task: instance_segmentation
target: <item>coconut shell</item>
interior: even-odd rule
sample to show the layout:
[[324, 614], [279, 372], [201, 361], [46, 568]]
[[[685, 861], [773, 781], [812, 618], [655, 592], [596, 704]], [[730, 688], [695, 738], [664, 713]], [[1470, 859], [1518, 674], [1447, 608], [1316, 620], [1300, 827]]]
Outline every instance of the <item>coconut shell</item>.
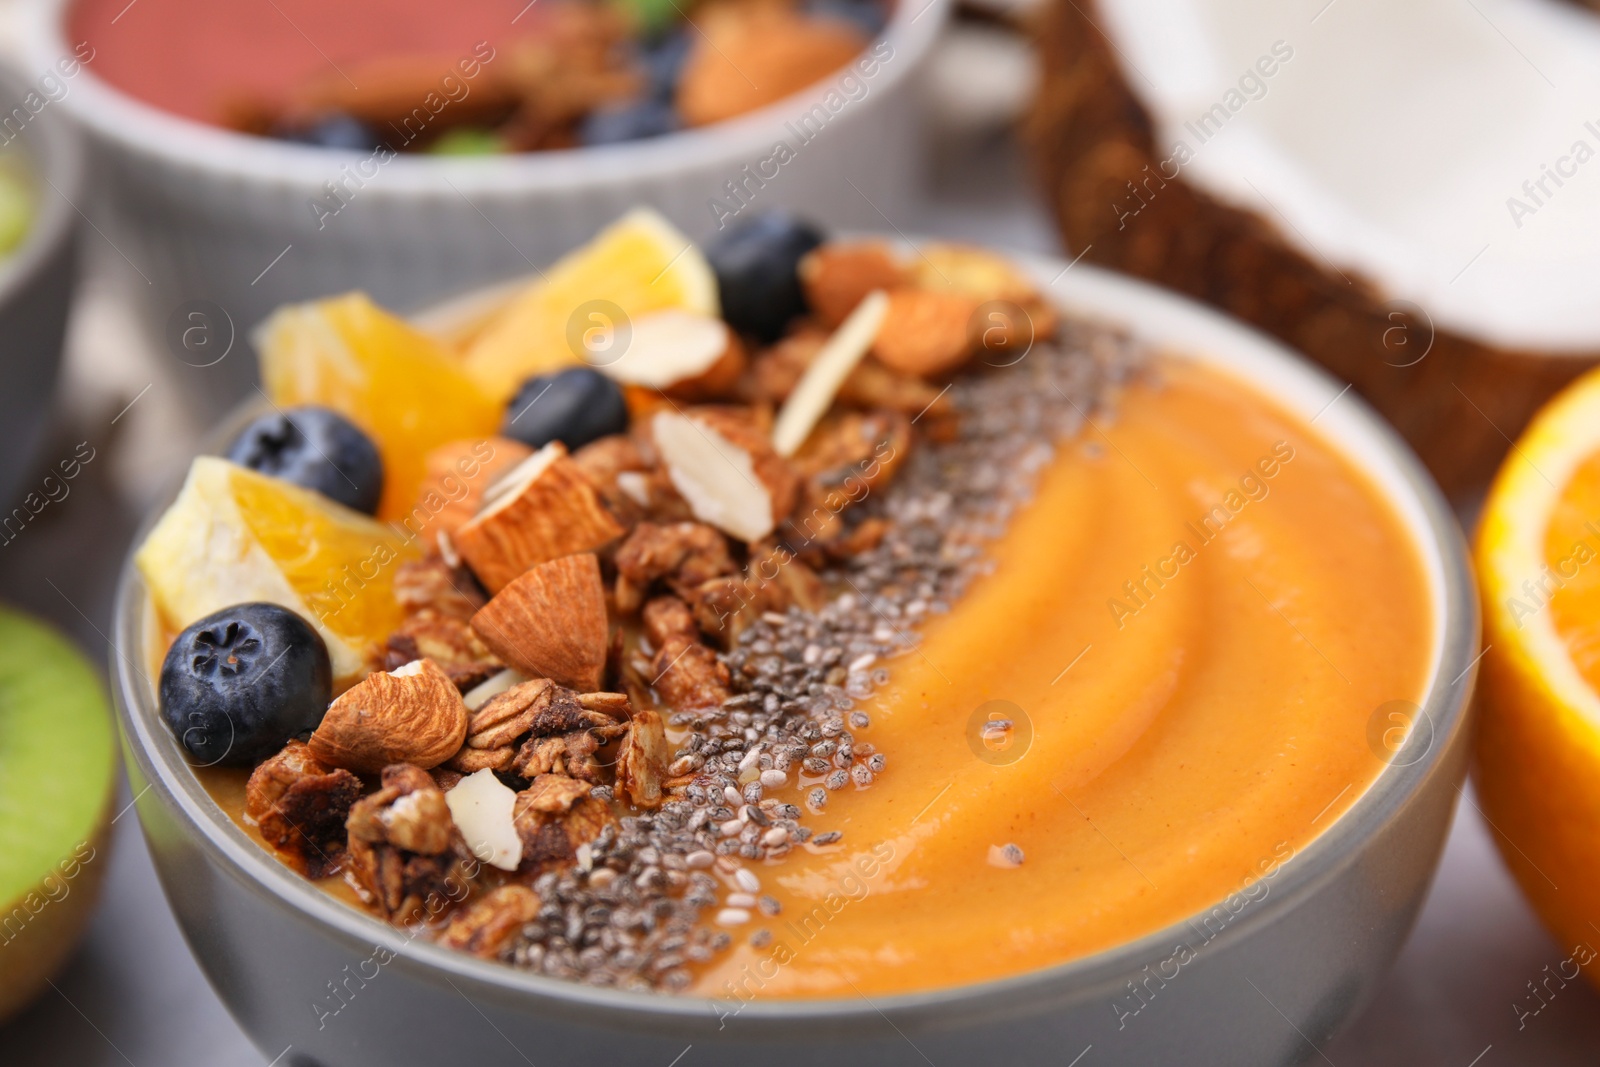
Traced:
[[1434, 326], [1423, 310], [1391, 302], [1361, 278], [1305, 254], [1284, 237], [1273, 218], [1254, 215], [1218, 201], [1179, 175], [1164, 179], [1150, 115], [1130, 85], [1100, 29], [1094, 0], [1049, 0], [1034, 28], [1043, 66], [1041, 85], [1025, 125], [1025, 138], [1067, 247], [1093, 262], [1152, 281], [1209, 303], [1305, 353], [1357, 389], [1408, 440], [1448, 494], [1467, 494], [1487, 481], [1524, 425], [1546, 399], [1600, 360], [1600, 352], [1576, 354], [1497, 348]]

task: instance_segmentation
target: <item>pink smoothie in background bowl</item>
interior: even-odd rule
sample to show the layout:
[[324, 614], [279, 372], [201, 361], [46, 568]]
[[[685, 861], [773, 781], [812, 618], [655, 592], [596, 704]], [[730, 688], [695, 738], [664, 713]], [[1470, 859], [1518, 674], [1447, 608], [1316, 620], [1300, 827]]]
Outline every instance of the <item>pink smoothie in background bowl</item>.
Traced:
[[97, 74], [116, 87], [169, 113], [228, 128], [332, 147], [484, 153], [558, 148], [636, 140], [721, 121], [776, 101], [845, 67], [867, 49], [884, 24], [887, 0], [722, 0], [696, 5], [664, 0], [471, 0], [443, 7], [423, 0], [353, 0], [333, 5], [309, 0], [139, 0], [78, 0], [68, 15], [69, 35], [95, 48]]
[[[835, 227], [858, 227], [909, 216], [920, 170], [920, 106], [913, 79], [938, 35], [951, 0], [498, 0], [344, 0], [22, 0], [21, 30], [28, 67], [44, 71], [74, 53], [88, 57], [57, 105], [87, 126], [97, 150], [104, 217], [94, 220], [119, 253], [150, 334], [175, 358], [175, 374], [202, 402], [221, 405], [250, 392], [255, 378], [246, 331], [279, 304], [358, 288], [390, 306], [406, 307], [503, 276], [539, 270], [637, 203], [655, 207], [693, 239], [704, 239], [759, 209], [787, 208]], [[201, 311], [223, 360], [198, 360], [177, 345]], [[819, 56], [834, 41], [827, 63], [796, 61], [794, 48]]]

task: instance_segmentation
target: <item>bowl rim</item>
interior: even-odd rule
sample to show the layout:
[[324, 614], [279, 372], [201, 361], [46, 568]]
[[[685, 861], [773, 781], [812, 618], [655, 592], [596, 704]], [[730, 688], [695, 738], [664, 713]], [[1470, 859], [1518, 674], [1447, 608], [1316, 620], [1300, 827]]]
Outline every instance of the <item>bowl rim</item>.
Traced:
[[[76, 130], [59, 116], [43, 108], [15, 139], [19, 144], [15, 150], [23, 159], [33, 186], [35, 212], [28, 231], [17, 248], [0, 262], [0, 305], [10, 301], [26, 286], [63, 243], [70, 241], [75, 231], [84, 182], [84, 149]], [[0, 62], [0, 100], [20, 106], [24, 97], [34, 89], [13, 61]]]
[[[144, 626], [150, 607], [130, 551], [119, 582], [110, 651], [113, 686], [130, 762], [136, 763], [155, 798], [140, 798], [140, 805], [159, 802], [183, 824], [210, 861], [250, 892], [320, 933], [359, 951], [401, 943], [391, 964], [424, 981], [512, 1006], [541, 1000], [570, 1018], [606, 1025], [690, 1033], [731, 1016], [774, 1037], [803, 1033], [803, 1025], [823, 1018], [833, 1026], [865, 1027], [883, 1018], [946, 1028], [967, 1017], [1022, 1011], [1026, 1004], [1119, 991], [1122, 978], [1194, 936], [1193, 921], [1210, 914], [1220, 901], [1173, 924], [1090, 955], [1031, 971], [964, 985], [855, 999], [741, 1001], [719, 997], [638, 993], [592, 987], [518, 970], [415, 938], [333, 897], [287, 868], [238, 828], [210, 797], [161, 723], [153, 688], [138, 662], [148, 662]], [[1364, 847], [1441, 775], [1451, 773], [1450, 755], [1463, 743], [1479, 659], [1479, 607], [1462, 532], [1443, 496], [1403, 440], [1345, 385], [1275, 340], [1192, 300], [1126, 275], [1048, 257], [1014, 254], [1063, 309], [1141, 334], [1140, 321], [1163, 317], [1196, 338], [1189, 346], [1156, 345], [1241, 377], [1226, 347], [1279, 374], [1280, 387], [1254, 386], [1274, 401], [1303, 416], [1286, 398], [1287, 382], [1303, 394], [1330, 398], [1322, 411], [1338, 406], [1335, 423], [1364, 439], [1369, 459], [1363, 463], [1351, 442], [1315, 431], [1368, 478], [1402, 521], [1433, 587], [1436, 645], [1422, 707], [1432, 726], [1429, 746], [1418, 760], [1386, 765], [1330, 826], [1304, 843], [1274, 876], [1271, 892], [1252, 905], [1250, 913], [1205, 943], [1233, 941], [1274, 923], [1357, 861]], [[181, 472], [141, 527], [136, 547], [175, 494]], [[221, 425], [218, 434], [237, 428], [254, 412], [243, 407]], [[1387, 483], [1373, 470], [1372, 457], [1391, 465]]]
[[[714, 165], [733, 165], [727, 177], [736, 179], [739, 162], [753, 166], [770, 154], [777, 139], [788, 141], [785, 122], [820, 105], [851, 67], [843, 67], [816, 83], [760, 109], [717, 123], [638, 142], [485, 157], [457, 158], [397, 154], [367, 181], [375, 196], [505, 194], [631, 187], [643, 180], [667, 180]], [[314, 147], [240, 133], [169, 113], [110, 84], [95, 73], [92, 61], [84, 64], [61, 103], [97, 136], [124, 151], [232, 182], [285, 185], [319, 192], [348, 165], [371, 158], [374, 153]], [[858, 122], [872, 98], [887, 94], [911, 76], [934, 44], [955, 0], [898, 0], [885, 28], [851, 64], [885, 41], [894, 51], [873, 76], [860, 79], [868, 87], [859, 100], [848, 100], [828, 124]], [[74, 0], [26, 0], [19, 12], [19, 35], [27, 61], [43, 68], [72, 53], [65, 34], [65, 14]]]

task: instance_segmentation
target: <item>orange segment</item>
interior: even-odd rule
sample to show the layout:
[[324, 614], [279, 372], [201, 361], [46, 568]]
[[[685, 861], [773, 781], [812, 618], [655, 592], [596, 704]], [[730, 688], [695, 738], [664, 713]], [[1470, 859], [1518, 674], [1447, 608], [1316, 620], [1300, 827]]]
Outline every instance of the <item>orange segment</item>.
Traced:
[[392, 587], [398, 564], [419, 554], [418, 546], [395, 529], [337, 504], [318, 494], [209, 456], [195, 459], [182, 490], [134, 557], [164, 623], [178, 630], [213, 612], [238, 603], [267, 600], [293, 610], [315, 626], [328, 645], [336, 677], [348, 680], [362, 673], [367, 657], [398, 627], [403, 617]]
[[718, 285], [709, 264], [692, 242], [658, 214], [647, 209], [636, 209], [572, 252], [505, 303], [504, 307], [479, 331], [466, 348], [465, 366], [482, 388], [502, 403], [508, 400], [526, 377], [579, 363], [590, 350], [596, 366], [605, 363], [613, 345], [626, 343], [630, 319], [658, 310], [678, 308], [710, 316], [719, 315]]
[[[1474, 547], [1482, 591], [1485, 627], [1476, 748], [1476, 784], [1483, 808], [1494, 829], [1501, 854], [1533, 906], [1567, 953], [1596, 937], [1591, 923], [1600, 913], [1600, 374], [1590, 373], [1550, 403], [1532, 423], [1499, 472], [1487, 500]], [[1600, 986], [1600, 965], [1588, 951], [1577, 961]]]
[[281, 308], [260, 327], [256, 338], [263, 380], [269, 396], [279, 405], [320, 404], [344, 414], [374, 438], [385, 465], [385, 485], [378, 513], [381, 518], [399, 518], [411, 508], [424, 475], [426, 454], [442, 443], [492, 434], [499, 426], [503, 410], [465, 373], [443, 344], [374, 304], [364, 293], [353, 294]]

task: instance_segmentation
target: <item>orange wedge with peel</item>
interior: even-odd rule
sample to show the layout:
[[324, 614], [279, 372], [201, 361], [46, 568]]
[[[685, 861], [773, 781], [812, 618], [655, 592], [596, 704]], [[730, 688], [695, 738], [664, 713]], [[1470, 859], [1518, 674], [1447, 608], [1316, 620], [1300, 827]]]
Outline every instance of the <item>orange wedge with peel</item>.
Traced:
[[372, 437], [384, 462], [385, 478], [378, 516], [396, 520], [411, 510], [426, 470], [426, 456], [436, 447], [456, 440], [491, 436], [500, 426], [504, 407], [485, 393], [442, 343], [373, 303], [364, 293], [351, 294], [280, 308], [258, 328], [255, 338], [265, 390], [275, 405], [319, 404], [343, 414]]
[[621, 218], [580, 248], [574, 250], [515, 295], [475, 335], [465, 350], [464, 366], [485, 391], [504, 404], [527, 377], [586, 362], [602, 368], [626, 344], [630, 320], [654, 311], [677, 308], [713, 317], [721, 313], [715, 275], [701, 252], [690, 240], [654, 211], [639, 207]]
[[339, 505], [322, 495], [208, 455], [195, 458], [182, 490], [134, 556], [163, 624], [176, 631], [215, 611], [240, 603], [266, 601], [294, 610], [315, 627], [327, 643], [336, 679], [348, 681], [364, 673], [366, 661], [404, 619], [392, 586], [399, 564], [420, 555], [419, 543], [402, 530]]
[[1595, 985], [1600, 986], [1600, 960], [1589, 946], [1600, 945], [1600, 371], [1580, 379], [1541, 410], [1501, 467], [1486, 502], [1474, 549], [1484, 607], [1486, 653], [1482, 662], [1475, 781], [1483, 810], [1491, 824], [1503, 858], [1544, 923]]

